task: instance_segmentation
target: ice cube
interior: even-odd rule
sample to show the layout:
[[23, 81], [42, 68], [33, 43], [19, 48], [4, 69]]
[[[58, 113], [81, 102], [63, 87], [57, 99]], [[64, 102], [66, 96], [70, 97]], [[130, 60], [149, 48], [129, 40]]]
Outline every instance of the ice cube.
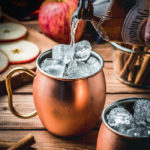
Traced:
[[92, 48], [91, 47], [90, 43], [88, 41], [84, 40], [83, 41], [76, 43], [74, 47], [75, 52], [74, 57], [76, 60], [81, 61], [85, 61], [89, 58], [91, 51]]
[[137, 100], [134, 105], [134, 113], [135, 123], [139, 125], [147, 126], [149, 124], [150, 126], [150, 102], [149, 100], [145, 100], [144, 99], [140, 100]]
[[63, 74], [66, 66], [64, 62], [60, 60], [56, 59], [46, 58], [46, 60], [45, 58], [41, 64], [41, 69], [47, 73], [56, 77], [63, 77]]
[[115, 128], [115, 129], [119, 128], [121, 129], [123, 125], [124, 128], [128, 128], [130, 127], [133, 120], [133, 116], [124, 108], [121, 106], [118, 107], [114, 108], [111, 110], [107, 116], [108, 123], [110, 126]]
[[59, 45], [54, 46], [52, 50], [52, 57], [53, 59], [57, 59], [61, 60], [66, 64], [67, 64], [73, 59], [74, 53], [73, 47], [72, 47], [69, 45], [61, 44], [57, 44]]
[[89, 66], [91, 74], [93, 74], [97, 72], [100, 68], [101, 66], [99, 61], [97, 61], [99, 60], [94, 57], [92, 55], [87, 61], [87, 63]]
[[113, 128], [115, 129], [119, 132], [123, 134], [126, 134], [127, 130], [128, 130], [132, 127], [130, 125], [132, 124], [121, 124], [118, 126]]
[[146, 116], [146, 120], [150, 126], [150, 101], [148, 101], [147, 111]]
[[78, 78], [85, 77], [89, 75], [90, 75], [90, 73], [88, 65], [86, 63], [74, 60], [70, 62], [67, 69], [66, 68], [65, 75], [70, 77], [71, 78]]
[[136, 127], [133, 127], [129, 129], [128, 129], [126, 133], [127, 133], [127, 135], [135, 137], [139, 137], [148, 136], [149, 134], [148, 135], [148, 130], [146, 128], [139, 126], [141, 127], [134, 126]]

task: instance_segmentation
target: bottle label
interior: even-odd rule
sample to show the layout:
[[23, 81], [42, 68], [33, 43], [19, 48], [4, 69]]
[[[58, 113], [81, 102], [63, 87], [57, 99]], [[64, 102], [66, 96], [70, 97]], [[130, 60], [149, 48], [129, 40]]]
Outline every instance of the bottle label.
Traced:
[[122, 30], [122, 38], [124, 43], [129, 44], [139, 44], [137, 45], [142, 44], [140, 45], [144, 44], [144, 39], [142, 39], [142, 35], [141, 35], [143, 31], [143, 35], [144, 33], [144, 25], [146, 24], [149, 14], [149, 9], [150, 1], [148, 0], [137, 0], [136, 3], [135, 7], [134, 5], [133, 7], [128, 13], [125, 19]]

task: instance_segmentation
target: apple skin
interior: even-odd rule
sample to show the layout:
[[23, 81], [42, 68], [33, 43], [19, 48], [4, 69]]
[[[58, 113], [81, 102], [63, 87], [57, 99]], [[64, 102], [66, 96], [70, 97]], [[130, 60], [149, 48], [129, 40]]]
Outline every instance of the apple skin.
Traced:
[[39, 53], [34, 57], [30, 59], [21, 61], [9, 61], [9, 64], [22, 64], [31, 62], [37, 58], [39, 56], [40, 52], [39, 50]]
[[27, 31], [25, 34], [20, 37], [17, 38], [4, 40], [0, 39], [0, 43], [3, 42], [1, 43], [5, 42], [7, 43], [8, 42], [12, 42], [23, 39], [27, 34]]
[[0, 73], [4, 72], [7, 68], [9, 64], [8, 57], [7, 55], [0, 50], [0, 53], [3, 53], [1, 54], [0, 55], [4, 54], [3, 55], [7, 58], [7, 62], [5, 66], [2, 67], [4, 68], [0, 68]]
[[[9, 34], [8, 33], [7, 38], [5, 37], [6, 38], [2, 37], [2, 33], [3, 34], [1, 31], [0, 42], [1, 43], [7, 42], [5, 43], [10, 42], [12, 42], [23, 39], [27, 34], [28, 31], [26, 27], [20, 24], [11, 22], [7, 22], [5, 23], [5, 22], [0, 25], [4, 24], [5, 27], [4, 30], [10, 30], [11, 38]], [[13, 26], [16, 26], [17, 28], [18, 29], [14, 29]], [[20, 36], [20, 32], [18, 35], [18, 32], [20, 30], [21, 34]], [[12, 30], [16, 32], [15, 33], [13, 32], [14, 33], [11, 32]], [[12, 34], [14, 34], [13, 36], [12, 38]], [[3, 30], [3, 27], [2, 28]]]
[[[63, 44], [69, 44], [71, 39], [71, 35], [70, 24], [72, 17], [78, 5], [78, 0], [67, 0], [62, 2], [50, 1], [46, 0], [41, 6], [39, 12], [39, 19], [38, 17], [40, 27], [43, 33], [44, 33], [51, 38], [56, 41]], [[81, 20], [80, 19], [76, 32], [75, 39], [76, 43], [80, 38], [81, 37], [85, 27], [86, 23], [85, 21]]]
[[9, 62], [4, 66], [5, 67], [0, 69], [0, 73], [4, 72], [7, 68], [9, 64]]

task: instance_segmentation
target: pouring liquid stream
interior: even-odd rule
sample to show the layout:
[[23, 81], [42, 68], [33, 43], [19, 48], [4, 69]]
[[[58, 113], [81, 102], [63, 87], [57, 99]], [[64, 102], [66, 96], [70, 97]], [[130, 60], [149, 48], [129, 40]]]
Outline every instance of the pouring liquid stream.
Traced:
[[75, 35], [76, 31], [79, 21], [79, 19], [75, 17], [72, 17], [71, 26], [71, 38], [70, 47], [73, 48], [74, 51], [75, 39]]

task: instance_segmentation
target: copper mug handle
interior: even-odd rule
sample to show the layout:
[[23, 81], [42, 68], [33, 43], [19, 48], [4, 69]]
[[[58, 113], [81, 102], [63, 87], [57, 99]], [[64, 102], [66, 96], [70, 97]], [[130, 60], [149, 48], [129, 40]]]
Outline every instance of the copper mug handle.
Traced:
[[20, 71], [22, 71], [29, 75], [29, 76], [34, 77], [35, 75], [35, 73], [31, 70], [24, 67], [17, 67], [13, 69], [9, 72], [9, 73], [6, 78], [6, 87], [8, 95], [8, 105], [11, 112], [16, 116], [23, 119], [28, 119], [33, 117], [37, 115], [37, 111], [35, 111], [31, 113], [23, 115], [21, 114], [17, 111], [15, 109], [13, 105], [12, 91], [11, 84], [11, 78], [14, 73]]

